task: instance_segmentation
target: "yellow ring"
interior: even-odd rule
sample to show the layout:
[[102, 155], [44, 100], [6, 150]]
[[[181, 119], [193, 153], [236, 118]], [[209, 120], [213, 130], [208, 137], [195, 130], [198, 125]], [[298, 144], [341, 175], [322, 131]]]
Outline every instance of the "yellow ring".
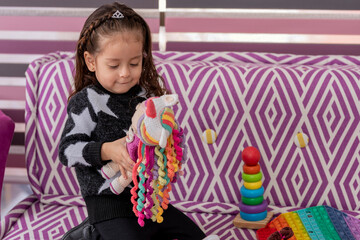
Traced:
[[247, 189], [253, 190], [261, 188], [262, 184], [262, 181], [257, 181], [259, 182], [244, 182], [244, 187]]

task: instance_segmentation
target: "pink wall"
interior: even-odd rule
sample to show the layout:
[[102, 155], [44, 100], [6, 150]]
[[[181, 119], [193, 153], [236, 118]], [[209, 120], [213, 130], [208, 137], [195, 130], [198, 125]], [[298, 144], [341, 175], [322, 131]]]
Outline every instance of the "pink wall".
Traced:
[[[172, 18], [168, 17], [166, 20], [166, 32], [218, 33], [247, 33], [254, 34], [258, 33], [269, 34], [299, 34], [310, 35], [314, 34], [333, 35], [353, 35], [357, 37], [360, 35], [360, 19], [294, 19], [244, 18], [240, 19], [230, 18], [217, 19], [213, 18]], [[330, 44], [298, 43], [253, 43], [217, 42], [183, 42], [176, 41], [167, 43], [167, 50], [184, 51], [216, 51], [265, 52], [319, 55], [360, 55], [360, 43], [348, 44]]]
[[199, 18], [196, 19], [192, 18], [166, 18], [166, 32], [213, 32], [236, 33], [278, 33], [301, 34], [343, 34], [356, 35], [360, 34], [360, 20], [344, 20], [304, 19], [248, 19], [250, 18], [238, 19], [229, 18], [223, 19]]
[[0, 29], [3, 30], [14, 30], [14, 31], [18, 30], [39, 31], [73, 31], [80, 32], [83, 24], [86, 19], [79, 17], [53, 17], [31, 16], [0, 16]]
[[[165, 22], [166, 26], [166, 32], [205, 32], [238, 33], [276, 33], [299, 34], [325, 34], [360, 35], [360, 20], [351, 20], [333, 19], [329, 20], [321, 19], [252, 19], [248, 18], [240, 19], [226, 18], [222, 19], [202, 18], [171, 18], [167, 17]], [[13, 31], [55, 31], [79, 33], [86, 18], [80, 17], [40, 17], [26, 16], [22, 17], [6, 16], [0, 16], [0, 30]], [[57, 50], [70, 51], [75, 51], [75, 41], [53, 41], [39, 40], [35, 41], [15, 40], [0, 40], [0, 53], [14, 53], [43, 54]], [[197, 43], [170, 43], [167, 44], [171, 50], [176, 50], [191, 51], [195, 51], [199, 48]], [[229, 46], [236, 46], [236, 43], [213, 44], [209, 43], [204, 43], [201, 50], [229, 50]], [[272, 45], [262, 44], [258, 51], [264, 51], [273, 52], [278, 49], [282, 52], [287, 51], [292, 52], [288, 47], [281, 49], [275, 44]], [[159, 33], [159, 19], [146, 19], [153, 33]], [[242, 44], [233, 50], [246, 50], [245, 46], [253, 45], [248, 51], [256, 51], [256, 45], [250, 43], [246, 45]], [[294, 53], [300, 53], [307, 47], [299, 45], [292, 45]], [[341, 47], [339, 47], [338, 52], [334, 52], [333, 45], [328, 48], [330, 50], [329, 54], [341, 54]], [[326, 46], [322, 46], [320, 54], [325, 54], [327, 49]], [[154, 49], [158, 50], [158, 43], [154, 43]], [[359, 53], [360, 50], [355, 48], [354, 54]], [[348, 46], [343, 49], [350, 49], [355, 46]], [[348, 50], [343, 54], [348, 54]]]
[[[62, 17], [24, 16], [20, 17], [8, 16], [0, 16], [0, 31], [48, 31], [69, 32], [80, 33], [81, 30], [86, 18], [78, 17]], [[12, 53], [41, 54], [45, 54], [54, 51], [75, 51], [76, 41], [54, 41], [38, 40], [34, 41], [20, 40], [0, 40], [0, 53]], [[152, 32], [156, 34], [159, 30], [159, 19], [146, 19]], [[157, 45], [154, 45], [155, 49], [158, 49]]]
[[[37, 16], [0, 16], [0, 30], [13, 30], [42, 31], [71, 31], [80, 32], [84, 23], [86, 19], [85, 17], [59, 17]], [[146, 19], [152, 32], [158, 32], [159, 26], [159, 19]]]

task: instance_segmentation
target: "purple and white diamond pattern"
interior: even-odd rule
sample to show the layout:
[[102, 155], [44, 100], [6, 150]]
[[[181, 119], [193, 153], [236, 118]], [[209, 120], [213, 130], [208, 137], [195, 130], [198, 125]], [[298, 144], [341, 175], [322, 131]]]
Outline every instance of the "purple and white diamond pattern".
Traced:
[[[264, 177], [265, 196], [276, 213], [309, 206], [326, 204], [342, 210], [350, 211], [354, 216], [359, 217], [360, 200], [360, 58], [353, 56], [300, 56], [287, 54], [243, 53], [208, 53], [155, 52], [154, 57], [158, 71], [164, 78], [168, 87], [181, 96], [175, 110], [177, 118], [185, 130], [189, 147], [188, 160], [184, 166], [185, 174], [173, 187], [171, 197], [176, 207], [184, 211], [208, 234], [218, 234], [223, 239], [255, 239], [255, 232], [237, 229], [231, 224], [240, 198], [242, 164], [240, 160], [241, 149], [249, 145], [257, 146], [262, 156], [261, 165]], [[66, 100], [71, 87], [74, 62], [72, 53], [57, 52], [43, 57], [33, 62], [26, 73], [27, 82], [26, 91], [26, 145], [27, 165], [31, 184], [35, 195], [13, 209], [1, 224], [1, 236], [6, 235], [5, 239], [29, 239], [33, 237], [43, 239], [59, 239], [62, 234], [85, 218], [86, 211], [73, 170], [63, 167], [57, 158], [57, 148], [66, 115]], [[293, 138], [298, 131], [306, 133], [310, 139], [309, 145], [302, 150], [293, 144]], [[214, 129], [219, 136], [213, 145], [204, 144], [201, 140], [201, 133], [208, 128]], [[51, 219], [57, 223], [48, 225]]]
[[[348, 184], [354, 182], [353, 187], [358, 183], [359, 173], [352, 167], [359, 164], [359, 97], [359, 67], [354, 66], [343, 68], [342, 65], [349, 63], [348, 59], [321, 58], [317, 61], [316, 57], [296, 58], [285, 57], [281, 60], [293, 63], [301, 62], [305, 64], [311, 63], [315, 65], [297, 66], [276, 65], [272, 58], [251, 54], [251, 58], [237, 57], [247, 64], [220, 63], [212, 65], [203, 58], [196, 64], [183, 62], [188, 55], [171, 55], [172, 62], [159, 62], [158, 67], [159, 71], [167, 81], [170, 88], [182, 97], [177, 115], [180, 122], [185, 123], [190, 150], [191, 164], [184, 166], [190, 177], [185, 176], [185, 185], [189, 190], [187, 194], [183, 193], [184, 187], [180, 184], [175, 186], [174, 197], [183, 196], [183, 200], [204, 201], [214, 201], [237, 203], [240, 196], [237, 188], [241, 185], [240, 172], [241, 164], [239, 160], [240, 149], [248, 145], [255, 145], [260, 149], [263, 160], [262, 166], [265, 177], [266, 194], [271, 204], [278, 206], [293, 206], [306, 207], [314, 205], [325, 204], [342, 209], [359, 210], [358, 200], [359, 190], [349, 189]], [[310, 135], [311, 142], [307, 148], [298, 150], [293, 143], [293, 138], [299, 130]], [[214, 145], [206, 145], [200, 140], [201, 132], [208, 128], [214, 129], [220, 136]], [[208, 59], [219, 59], [218, 53], [214, 53]], [[202, 189], [208, 185], [206, 192], [199, 191], [193, 192], [194, 189]], [[254, 59], [260, 60], [267, 64], [253, 63]], [[352, 173], [343, 176], [343, 171]], [[192, 59], [201, 57], [192, 55]], [[191, 169], [196, 164], [197, 170]]]

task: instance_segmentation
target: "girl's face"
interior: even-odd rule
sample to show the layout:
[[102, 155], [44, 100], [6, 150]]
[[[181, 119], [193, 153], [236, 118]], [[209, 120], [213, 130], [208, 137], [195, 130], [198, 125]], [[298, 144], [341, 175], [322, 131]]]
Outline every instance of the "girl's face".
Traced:
[[84, 54], [85, 61], [89, 70], [90, 71], [94, 72], [99, 83], [107, 90], [113, 93], [120, 94], [125, 93], [137, 84], [138, 84], [142, 71], [143, 49], [143, 44], [140, 35], [135, 32], [124, 32], [108, 37], [100, 37], [100, 51], [94, 56], [86, 51]]

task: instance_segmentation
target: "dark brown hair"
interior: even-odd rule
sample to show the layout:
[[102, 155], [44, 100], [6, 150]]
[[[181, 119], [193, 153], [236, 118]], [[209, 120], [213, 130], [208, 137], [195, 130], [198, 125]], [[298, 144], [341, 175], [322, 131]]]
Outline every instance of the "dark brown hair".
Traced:
[[[97, 80], [94, 72], [90, 72], [85, 64], [84, 53], [86, 51], [93, 55], [99, 51], [99, 42], [102, 37], [109, 37], [119, 33], [131, 31], [137, 31], [141, 34], [143, 43], [143, 70], [138, 84], [145, 89], [147, 98], [152, 95], [159, 96], [169, 92], [165, 87], [164, 81], [157, 72], [152, 57], [152, 48], [151, 33], [148, 25], [143, 18], [132, 9], [120, 3], [114, 2], [115, 3], [102, 5], [91, 14], [85, 22], [78, 41], [75, 58], [76, 63], [74, 81], [74, 90], [68, 99], [88, 85], [95, 84]], [[124, 18], [119, 19], [111, 17], [118, 9], [124, 16]]]

